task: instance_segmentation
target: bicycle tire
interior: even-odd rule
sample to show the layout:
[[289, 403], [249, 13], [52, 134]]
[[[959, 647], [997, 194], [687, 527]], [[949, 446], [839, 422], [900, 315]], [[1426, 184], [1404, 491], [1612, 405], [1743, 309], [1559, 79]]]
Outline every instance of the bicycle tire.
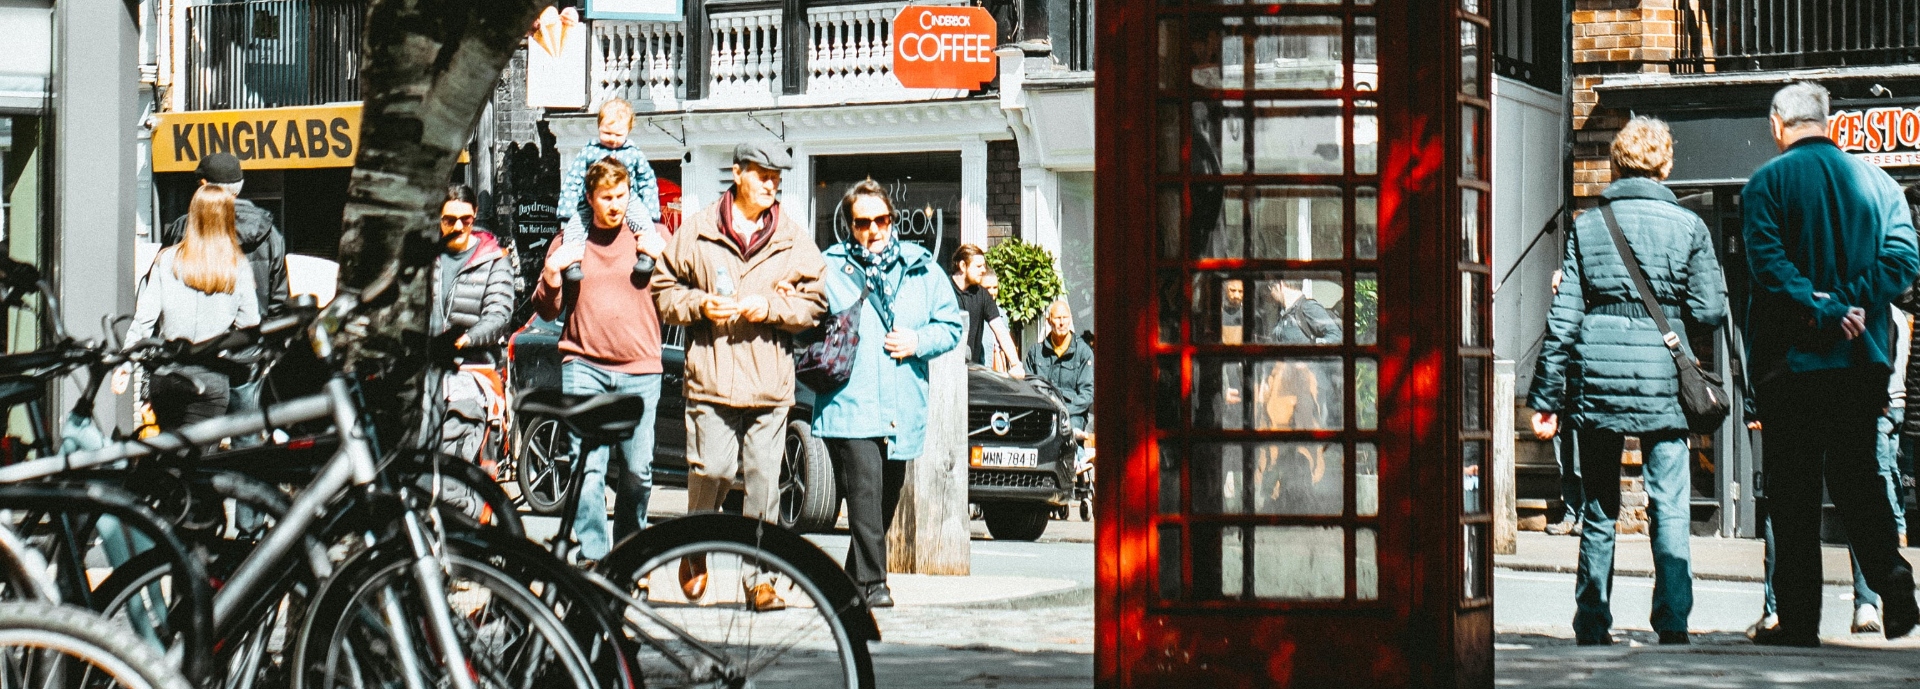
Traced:
[[[530, 603], [552, 620], [536, 620], [551, 644], [565, 643], [575, 650], [586, 666], [567, 668], [568, 676], [583, 673], [592, 680], [580, 686], [619, 689], [641, 686], [629, 665], [634, 650], [619, 629], [604, 595], [580, 577], [579, 573], [525, 539], [492, 529], [460, 529], [447, 532], [443, 553], [456, 573], [494, 578], [496, 584], [510, 581], [512, 590], [490, 589], [495, 595], [524, 595], [528, 598], [508, 603], [519, 605]], [[291, 644], [292, 688], [303, 689], [328, 686], [324, 679], [331, 645], [342, 636], [341, 626], [359, 598], [378, 582], [401, 573], [417, 559], [400, 539], [386, 539], [352, 556], [336, 570], [336, 576], [322, 584]], [[536, 598], [531, 589], [536, 583], [549, 599]], [[555, 678], [543, 675], [548, 687]], [[535, 615], [535, 610], [521, 609], [524, 614]], [[557, 616], [556, 609], [566, 614], [563, 620]], [[557, 631], [564, 639], [550, 636]]]
[[[756, 577], [769, 573], [792, 580], [792, 588], [810, 597], [833, 642], [848, 689], [871, 689], [875, 684], [868, 641], [877, 641], [880, 635], [863, 597], [844, 570], [809, 541], [776, 525], [731, 514], [708, 513], [683, 517], [644, 530], [618, 545], [596, 569], [626, 591], [635, 592], [637, 581], [646, 576], [664, 608], [678, 592], [673, 577], [656, 574], [683, 556], [695, 554], [724, 555], [755, 558]], [[715, 678], [687, 676], [658, 671], [671, 663], [645, 661], [635, 663], [644, 683], [656, 687], [705, 686]], [[815, 673], [802, 673], [794, 678], [793, 686], [826, 686]], [[759, 686], [777, 685], [780, 680], [756, 676], [733, 679]], [[726, 640], [701, 639], [710, 646], [736, 645], [731, 638], [732, 626], [727, 626]], [[724, 608], [725, 603], [708, 606], [696, 601], [677, 605], [678, 609]], [[715, 576], [701, 600], [717, 598]], [[635, 641], [653, 651], [663, 651], [658, 646]], [[754, 647], [750, 639], [746, 645], [751, 661]], [[748, 611], [748, 616], [764, 614]]]
[[[93, 599], [97, 613], [110, 620], [124, 621], [129, 632], [156, 648], [165, 649], [168, 640], [176, 638], [176, 624], [188, 613], [176, 610], [176, 601], [164, 600], [167, 612], [164, 617], [154, 620], [151, 601], [143, 601], [143, 610], [127, 609], [136, 594], [165, 597], [174, 588], [162, 579], [172, 576], [173, 562], [163, 551], [149, 550], [137, 555], [113, 570], [95, 589]], [[243, 651], [247, 642], [258, 644], [282, 624], [292, 625], [306, 607], [306, 600], [313, 587], [308, 570], [293, 566], [267, 584], [237, 616], [250, 623], [242, 627], [264, 635], [221, 644], [215, 665], [225, 667], [229, 681], [234, 678], [233, 653]], [[230, 542], [208, 562], [214, 579], [224, 578], [250, 551], [243, 543]], [[280, 668], [270, 662], [256, 667], [268, 673], [254, 681], [253, 686], [284, 686], [284, 681], [279, 681]], [[280, 618], [276, 609], [282, 599], [287, 600], [286, 618]]]
[[545, 516], [557, 516], [561, 510], [572, 464], [565, 451], [555, 451], [561, 448], [570, 448], [572, 440], [557, 419], [532, 416], [514, 444], [515, 453], [513, 473], [522, 500], [533, 513]]
[[190, 685], [158, 652], [125, 630], [103, 623], [99, 616], [82, 608], [37, 602], [0, 602], [0, 670], [10, 674], [16, 666], [14, 648], [33, 648], [62, 653], [88, 663], [112, 680], [112, 685], [81, 681], [63, 685], [89, 688], [115, 686], [131, 689], [191, 689]]

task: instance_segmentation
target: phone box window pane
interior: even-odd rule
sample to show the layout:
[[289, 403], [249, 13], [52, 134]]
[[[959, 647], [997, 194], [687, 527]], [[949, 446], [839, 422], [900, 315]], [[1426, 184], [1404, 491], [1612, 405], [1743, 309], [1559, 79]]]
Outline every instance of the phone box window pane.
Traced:
[[1358, 443], [1355, 450], [1356, 500], [1356, 513], [1360, 516], [1374, 516], [1378, 514], [1379, 491], [1378, 458], [1378, 449], [1374, 443]]
[[1157, 541], [1159, 576], [1159, 594], [1164, 599], [1176, 599], [1180, 597], [1182, 576], [1181, 565], [1181, 533], [1179, 525], [1162, 525], [1157, 530]]
[[1375, 600], [1379, 599], [1378, 584], [1377, 537], [1375, 529], [1361, 528], [1355, 532], [1355, 570], [1356, 598], [1360, 600]]
[[1158, 217], [1157, 221], [1162, 257], [1167, 258], [1176, 258], [1180, 256], [1180, 228], [1184, 207], [1180, 187], [1162, 187], [1159, 191], [1156, 205]]
[[1179, 77], [1185, 45], [1181, 39], [1178, 19], [1162, 19], [1158, 24], [1157, 56], [1158, 72], [1158, 86], [1162, 89], [1178, 89]]
[[1357, 187], [1354, 193], [1354, 208], [1355, 256], [1361, 259], [1373, 259], [1377, 257], [1378, 191], [1373, 187]]
[[1368, 357], [1355, 358], [1356, 418], [1356, 427], [1361, 430], [1376, 430], [1378, 426], [1378, 360]]
[[1484, 524], [1469, 524], [1463, 526], [1464, 552], [1464, 598], [1470, 600], [1485, 598], [1488, 595], [1484, 560], [1486, 556], [1486, 529]]
[[1176, 356], [1162, 356], [1156, 358], [1156, 425], [1162, 429], [1174, 430], [1181, 428], [1181, 375], [1180, 358]]
[[1463, 94], [1471, 96], [1485, 96], [1480, 77], [1483, 39], [1481, 27], [1473, 22], [1461, 21], [1461, 86]]
[[1223, 598], [1242, 598], [1245, 594], [1246, 547], [1243, 527], [1223, 527], [1220, 531], [1219, 545], [1220, 555], [1220, 590]]
[[1160, 296], [1160, 303], [1158, 323], [1158, 336], [1161, 344], [1178, 344], [1181, 338], [1180, 329], [1180, 315], [1183, 309], [1184, 295], [1179, 272], [1163, 271], [1159, 275], [1158, 291]]
[[1267, 259], [1338, 259], [1343, 255], [1344, 204], [1340, 187], [1266, 186], [1251, 188], [1252, 257]]
[[1462, 274], [1461, 315], [1462, 323], [1461, 344], [1467, 347], [1481, 347], [1485, 345], [1484, 325], [1486, 317], [1484, 312], [1486, 303], [1487, 278], [1484, 274], [1468, 272]]
[[1190, 106], [1191, 145], [1188, 163], [1191, 172], [1198, 175], [1243, 174], [1247, 172], [1245, 145], [1246, 137], [1245, 107], [1242, 101], [1203, 101], [1194, 101]]
[[1483, 255], [1481, 241], [1481, 206], [1482, 194], [1478, 189], [1462, 188], [1462, 215], [1461, 232], [1463, 244], [1463, 259], [1468, 262], [1479, 263], [1483, 261]]
[[1192, 510], [1196, 514], [1247, 514], [1250, 506], [1246, 478], [1250, 471], [1247, 464], [1248, 455], [1238, 443], [1206, 443], [1193, 445], [1191, 467], [1194, 485]]
[[1369, 101], [1356, 101], [1353, 129], [1354, 155], [1354, 170], [1356, 174], [1376, 174], [1378, 170], [1379, 124], [1377, 103]]
[[1463, 358], [1462, 363], [1462, 430], [1469, 431], [1485, 430], [1485, 397], [1484, 380], [1486, 360], [1478, 358]]
[[1463, 511], [1470, 513], [1481, 513], [1485, 511], [1483, 470], [1485, 457], [1485, 441], [1471, 440], [1463, 442], [1462, 478], [1463, 482]]
[[1354, 17], [1354, 48], [1353, 73], [1354, 88], [1359, 91], [1378, 91], [1379, 72], [1377, 54], [1377, 33], [1375, 17]]
[[1461, 163], [1463, 176], [1472, 179], [1484, 179], [1482, 168], [1483, 144], [1483, 112], [1478, 107], [1467, 105], [1462, 107]]
[[1193, 216], [1189, 221], [1192, 237], [1191, 256], [1198, 258], [1245, 258], [1245, 233], [1246, 191], [1243, 187], [1212, 184], [1200, 184], [1193, 187]]
[[1253, 89], [1336, 89], [1344, 86], [1344, 67], [1342, 57], [1343, 30], [1338, 17], [1280, 17], [1264, 16], [1255, 18], [1252, 70]]
[[1300, 599], [1311, 600], [1344, 598], [1346, 590], [1346, 555], [1344, 531], [1341, 527], [1323, 526], [1252, 526], [1253, 594], [1255, 598], [1273, 600]]
[[1343, 153], [1344, 141], [1341, 103], [1337, 100], [1310, 100], [1306, 101], [1256, 101], [1254, 108], [1254, 156], [1253, 172], [1261, 174], [1341, 174], [1343, 170]]
[[1247, 478], [1252, 491], [1253, 513], [1269, 515], [1338, 515], [1343, 513], [1345, 500], [1343, 450], [1340, 444], [1305, 442], [1277, 442], [1250, 445], [1248, 449], [1252, 460], [1252, 474]]
[[1377, 273], [1369, 272], [1356, 273], [1354, 294], [1353, 317], [1355, 321], [1355, 343], [1362, 345], [1374, 345], [1377, 341], [1379, 310], [1378, 279]]
[[1194, 16], [1189, 19], [1186, 44], [1187, 48], [1186, 57], [1191, 60], [1188, 72], [1191, 84], [1201, 89], [1216, 90], [1238, 90], [1246, 88], [1245, 52], [1247, 47], [1244, 40], [1246, 18], [1240, 17], [1224, 17], [1213, 20], [1200, 16]]
[[1340, 357], [1290, 357], [1263, 359], [1235, 359], [1195, 358], [1193, 368], [1193, 410], [1195, 427], [1210, 429], [1275, 431], [1296, 430], [1341, 430], [1344, 425], [1342, 367]]
[[1194, 342], [1198, 344], [1224, 344], [1337, 345], [1344, 339], [1338, 308], [1345, 296], [1339, 273], [1326, 271], [1286, 271], [1282, 272], [1206, 272], [1193, 275], [1194, 310], [1191, 315]]
[[1181, 470], [1177, 446], [1167, 443], [1160, 443], [1158, 447], [1160, 457], [1158, 474], [1160, 514], [1167, 515], [1179, 514], [1181, 505]]
[[1181, 106], [1175, 104], [1163, 103], [1157, 107], [1158, 116], [1156, 123], [1159, 141], [1158, 154], [1158, 169], [1160, 173], [1169, 174], [1178, 173], [1181, 167], [1181, 156], [1182, 134], [1185, 130], [1180, 119]]

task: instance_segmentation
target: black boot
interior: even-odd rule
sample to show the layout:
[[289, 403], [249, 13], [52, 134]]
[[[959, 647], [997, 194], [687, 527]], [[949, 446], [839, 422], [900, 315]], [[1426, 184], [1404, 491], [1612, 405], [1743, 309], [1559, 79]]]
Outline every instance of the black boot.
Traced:
[[869, 584], [865, 587], [865, 598], [869, 608], [890, 608], [895, 605], [889, 589], [885, 582]]
[[1913, 575], [1910, 569], [1900, 568], [1890, 577], [1889, 586], [1881, 593], [1882, 603], [1881, 607], [1883, 631], [1886, 639], [1895, 639], [1906, 635], [1914, 629], [1916, 623], [1920, 623], [1920, 605], [1916, 605]]

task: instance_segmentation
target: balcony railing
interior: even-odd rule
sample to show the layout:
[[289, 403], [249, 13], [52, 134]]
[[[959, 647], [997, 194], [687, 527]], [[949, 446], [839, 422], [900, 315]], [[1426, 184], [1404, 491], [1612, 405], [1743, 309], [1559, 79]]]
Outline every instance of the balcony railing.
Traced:
[[[594, 21], [591, 72], [595, 104], [617, 96], [634, 103], [640, 110], [669, 111], [687, 108], [689, 99], [718, 107], [741, 107], [789, 102], [883, 102], [953, 96], [952, 90], [906, 89], [892, 74], [891, 24], [906, 0], [808, 7], [803, 26], [803, 64], [796, 76], [805, 78], [804, 89], [788, 86], [784, 31], [789, 27], [780, 9], [715, 12], [708, 14], [703, 38], [709, 52], [699, 89], [689, 89], [688, 36], [683, 22]], [[1090, 43], [1069, 41], [1076, 52], [1060, 57], [1080, 63], [1090, 62]], [[964, 4], [966, 0], [922, 0], [919, 4]], [[1068, 24], [1074, 31], [1083, 31], [1084, 23]], [[1091, 11], [1089, 1], [1074, 5]]]
[[1676, 54], [1672, 64], [1675, 73], [1775, 70], [1860, 65], [1884, 65], [1920, 62], [1920, 0], [1692, 0], [1678, 8]]
[[188, 46], [185, 105], [191, 110], [276, 107], [359, 100], [358, 58], [366, 6], [365, 1], [295, 0], [254, 0], [240, 3], [195, 6], [187, 9]]

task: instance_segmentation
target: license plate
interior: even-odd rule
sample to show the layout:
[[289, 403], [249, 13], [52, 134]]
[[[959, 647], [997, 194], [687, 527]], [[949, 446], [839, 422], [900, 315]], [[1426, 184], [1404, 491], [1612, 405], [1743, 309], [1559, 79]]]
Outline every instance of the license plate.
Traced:
[[1017, 467], [1030, 468], [1037, 467], [1038, 461], [1038, 449], [1032, 448], [1007, 448], [985, 447], [981, 449], [981, 456], [980, 466], [987, 467]]

